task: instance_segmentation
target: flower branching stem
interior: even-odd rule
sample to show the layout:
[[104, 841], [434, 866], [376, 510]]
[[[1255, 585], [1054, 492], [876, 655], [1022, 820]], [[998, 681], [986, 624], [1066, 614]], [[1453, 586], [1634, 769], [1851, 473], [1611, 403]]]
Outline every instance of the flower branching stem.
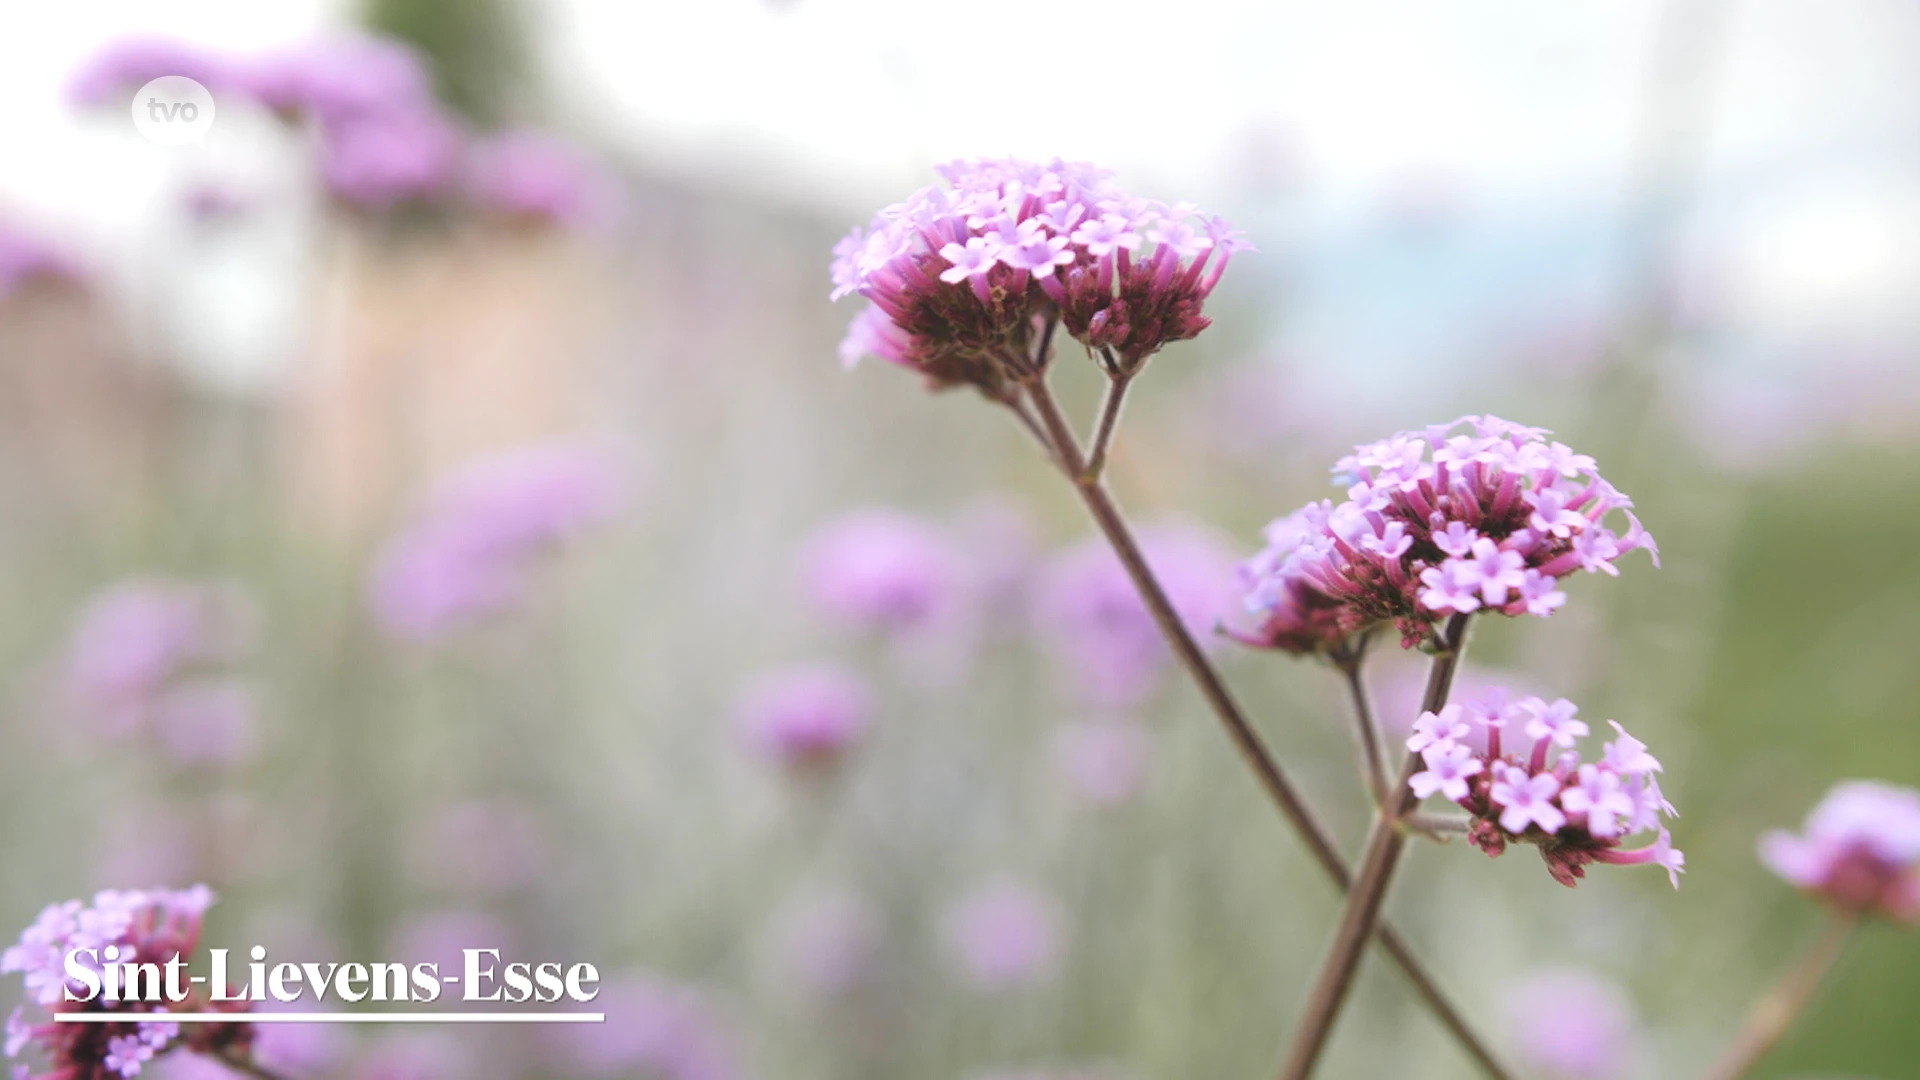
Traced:
[[[1378, 811], [1332, 945], [1317, 978], [1281, 1074], [1284, 1080], [1306, 1080], [1317, 1064], [1332, 1027], [1348, 995], [1365, 941], [1377, 932], [1382, 904], [1409, 835], [1403, 824], [1416, 803], [1408, 782], [1423, 762], [1418, 754], [1411, 754], [1404, 763], [1389, 796]], [[1457, 613], [1449, 618], [1437, 643], [1422, 704], [1422, 712], [1437, 712], [1445, 706], [1466, 642], [1469, 616]]]
[[1372, 635], [1360, 635], [1354, 641], [1331, 654], [1331, 659], [1347, 684], [1355, 723], [1361, 780], [1371, 795], [1376, 809], [1387, 802], [1389, 778], [1387, 762], [1383, 754], [1380, 733], [1362, 670], [1366, 650]]
[[[1092, 519], [1112, 547], [1177, 660], [1221, 722], [1233, 744], [1282, 813], [1307, 846], [1317, 865], [1342, 890], [1349, 889], [1353, 877], [1330, 837], [1271, 754], [1214, 667], [1177, 614], [1145, 558], [1124, 517], [1097, 475], [1090, 472], [1074, 433], [1042, 377], [1031, 380], [1025, 388], [1044, 434], [1043, 446], [1074, 485]], [[1369, 920], [1368, 933], [1377, 938], [1434, 1014], [1487, 1076], [1500, 1080], [1510, 1076], [1445, 997], [1400, 935], [1389, 925]]]
[[1795, 965], [1757, 1003], [1743, 1028], [1721, 1058], [1707, 1073], [1708, 1080], [1739, 1080], [1747, 1075], [1775, 1046], [1807, 1006], [1850, 942], [1858, 925], [1858, 919], [1837, 915]]

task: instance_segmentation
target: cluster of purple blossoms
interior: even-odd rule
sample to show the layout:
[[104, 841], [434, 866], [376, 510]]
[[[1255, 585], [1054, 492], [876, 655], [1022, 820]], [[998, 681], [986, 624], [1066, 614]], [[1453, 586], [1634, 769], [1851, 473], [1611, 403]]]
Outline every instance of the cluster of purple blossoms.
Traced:
[[[1658, 566], [1658, 548], [1630, 511], [1631, 501], [1599, 475], [1591, 458], [1547, 439], [1548, 432], [1488, 416], [1473, 416], [1362, 446], [1335, 466], [1336, 480], [1350, 485], [1346, 502], [1315, 502], [1268, 527], [1268, 547], [1243, 567], [1247, 608], [1260, 623], [1234, 635], [1247, 644], [1303, 654], [1340, 648], [1351, 634], [1391, 621], [1409, 648], [1430, 638], [1436, 623], [1457, 612], [1548, 616], [1566, 601], [1557, 581], [1578, 570], [1617, 575], [1616, 560], [1636, 548], [1646, 548]], [[1618, 509], [1627, 519], [1625, 534], [1606, 525], [1607, 516]]]
[[1064, 917], [1052, 897], [1013, 880], [998, 880], [981, 885], [955, 903], [944, 915], [944, 935], [950, 958], [959, 973], [980, 990], [995, 991], [1040, 983], [1054, 975], [1061, 959]]
[[1131, 372], [1165, 344], [1195, 337], [1210, 324], [1201, 307], [1235, 253], [1251, 246], [1220, 218], [1200, 218], [1191, 204], [1168, 205], [1127, 195], [1103, 171], [1085, 163], [1037, 163], [1008, 158], [954, 161], [937, 169], [943, 180], [882, 211], [866, 229], [856, 229], [834, 248], [833, 299], [858, 293], [873, 305], [856, 318], [841, 355], [851, 361], [866, 353], [914, 369], [935, 389], [969, 383], [994, 396], [1034, 373], [1033, 338], [1054, 320], [1116, 372]]
[[190, 764], [231, 762], [244, 756], [251, 744], [255, 714], [252, 691], [230, 669], [252, 647], [257, 619], [247, 598], [232, 585], [144, 578], [117, 583], [91, 599], [82, 609], [66, 649], [60, 689], [67, 707], [96, 730], [115, 737], [151, 729], [177, 760]]
[[52, 1015], [79, 1007], [65, 1000], [71, 982], [66, 971], [67, 957], [75, 950], [97, 950], [91, 969], [100, 972], [98, 955], [115, 946], [119, 961], [160, 965], [191, 954], [197, 946], [202, 919], [214, 896], [204, 885], [182, 890], [109, 890], [96, 894], [90, 906], [74, 900], [48, 906], [0, 956], [0, 973], [20, 973], [33, 1008], [48, 1015], [41, 1023], [28, 1020], [26, 1007], [16, 1008], [7, 1021], [5, 1053], [12, 1059], [31, 1052], [46, 1059], [47, 1070], [34, 1075], [24, 1063], [14, 1067], [15, 1080], [95, 1080], [137, 1076], [154, 1057], [178, 1048], [222, 1058], [243, 1058], [251, 1051], [252, 1027], [244, 1021], [196, 1025], [184, 1036], [179, 1024], [166, 1018], [181, 1012], [214, 1011], [236, 1007], [191, 1000], [168, 1009], [145, 1002], [85, 1002], [87, 1011], [125, 1011], [125, 1022], [75, 1024], [54, 1022]]
[[1763, 837], [1759, 848], [1762, 861], [1779, 876], [1849, 915], [1874, 915], [1904, 923], [1920, 923], [1920, 791], [1872, 781], [1841, 782], [1810, 813], [1802, 836], [1776, 830]]
[[[1489, 694], [1479, 703], [1450, 705], [1421, 715], [1405, 745], [1421, 756], [1426, 768], [1409, 778], [1413, 794], [1422, 799], [1438, 794], [1466, 809], [1475, 818], [1468, 831], [1469, 841], [1492, 857], [1500, 855], [1510, 841], [1535, 844], [1555, 880], [1572, 888], [1591, 862], [1625, 865], [1652, 863], [1666, 868], [1676, 889], [1684, 864], [1683, 853], [1673, 848], [1660, 817], [1676, 814], [1661, 793], [1655, 775], [1662, 767], [1642, 743], [1612, 721], [1616, 739], [1605, 744], [1599, 762], [1583, 762], [1575, 743], [1590, 730], [1571, 701], [1525, 697], [1506, 702], [1504, 695]], [[1622, 841], [1645, 830], [1657, 830], [1657, 839], [1647, 847], [1622, 851]]]
[[516, 605], [526, 593], [541, 554], [612, 515], [618, 500], [614, 468], [597, 447], [557, 444], [505, 452], [466, 467], [435, 489], [423, 514], [390, 542], [374, 570], [370, 601], [381, 626], [398, 637], [430, 640]]
[[23, 292], [31, 285], [70, 285], [83, 281], [86, 275], [79, 260], [44, 237], [0, 219], [0, 302], [16, 292]]
[[849, 512], [819, 529], [805, 543], [801, 560], [804, 585], [814, 605], [830, 617], [865, 630], [906, 631], [924, 627], [956, 607], [960, 590], [960, 560], [949, 541], [936, 527], [908, 514], [886, 509], [868, 509]]
[[475, 141], [468, 150], [464, 186], [468, 198], [477, 208], [513, 222], [581, 227], [605, 218], [612, 207], [611, 193], [598, 163], [574, 145], [550, 135], [532, 131], [513, 131]]

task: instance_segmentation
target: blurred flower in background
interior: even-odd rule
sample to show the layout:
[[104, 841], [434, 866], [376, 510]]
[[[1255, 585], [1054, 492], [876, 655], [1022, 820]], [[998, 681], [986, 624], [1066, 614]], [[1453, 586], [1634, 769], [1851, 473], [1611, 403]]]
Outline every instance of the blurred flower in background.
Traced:
[[864, 679], [854, 672], [838, 668], [810, 667], [767, 673], [748, 687], [737, 707], [743, 734], [754, 750], [772, 761], [798, 769], [828, 768], [837, 762], [873, 721], [874, 701]]
[[998, 991], [1021, 987], [1046, 980], [1056, 974], [1064, 947], [1065, 917], [1052, 897], [1011, 879], [985, 882], [959, 898], [944, 915], [944, 934], [949, 956], [957, 971], [982, 991]]
[[1847, 781], [1836, 786], [1809, 814], [1803, 835], [1774, 830], [1763, 837], [1759, 849], [1763, 863], [1789, 883], [1808, 891], [1847, 914], [1871, 914], [1902, 922], [1920, 922], [1920, 791], [1872, 781]]
[[1533, 972], [1508, 984], [1502, 995], [1502, 1009], [1507, 1027], [1515, 1036], [1515, 1050], [1527, 1068], [1554, 1080], [1609, 1080], [1627, 1075], [1639, 1065], [1641, 1034], [1630, 1000], [1618, 985], [1591, 973], [1566, 968]]

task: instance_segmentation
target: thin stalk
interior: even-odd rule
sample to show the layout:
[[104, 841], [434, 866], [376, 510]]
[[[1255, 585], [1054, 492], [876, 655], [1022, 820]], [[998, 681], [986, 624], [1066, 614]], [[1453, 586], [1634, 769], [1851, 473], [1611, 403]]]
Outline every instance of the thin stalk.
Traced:
[[1368, 638], [1363, 636], [1352, 649], [1343, 649], [1331, 658], [1341, 672], [1348, 687], [1356, 730], [1361, 778], [1371, 795], [1375, 808], [1383, 807], [1387, 800], [1389, 778], [1381, 738], [1362, 670]]
[[[1178, 616], [1145, 559], [1123, 516], [1097, 477], [1087, 476], [1078, 443], [1043, 380], [1031, 381], [1028, 394], [1050, 438], [1050, 448], [1073, 484], [1095, 523], [1111, 545], [1176, 658], [1222, 724], [1238, 752], [1307, 847], [1316, 864], [1342, 891], [1349, 889], [1352, 877], [1332, 840], [1275, 761], [1212, 664]], [[1488, 1077], [1504, 1080], [1510, 1076], [1433, 982], [1402, 937], [1383, 922], [1371, 929], [1435, 1016]]]
[[1103, 474], [1109, 447], [1121, 413], [1128, 387], [1133, 378], [1132, 374], [1111, 373], [1090, 443], [1085, 472], [1089, 479], [1097, 480]]
[[[1304, 1080], [1312, 1073], [1350, 989], [1365, 941], [1375, 933], [1386, 892], [1406, 843], [1407, 833], [1401, 825], [1416, 803], [1407, 782], [1422, 764], [1419, 754], [1411, 754], [1403, 765], [1392, 793], [1380, 809], [1370, 831], [1360, 867], [1328, 955], [1321, 968], [1281, 1075], [1284, 1080]], [[1468, 615], [1455, 613], [1444, 626], [1439, 650], [1431, 666], [1422, 710], [1436, 712], [1445, 706], [1465, 644]]]
[[1806, 1007], [1849, 943], [1858, 925], [1857, 919], [1837, 916], [1813, 943], [1799, 961], [1755, 1006], [1742, 1030], [1722, 1057], [1707, 1074], [1708, 1080], [1736, 1080], [1747, 1075], [1774, 1047]]

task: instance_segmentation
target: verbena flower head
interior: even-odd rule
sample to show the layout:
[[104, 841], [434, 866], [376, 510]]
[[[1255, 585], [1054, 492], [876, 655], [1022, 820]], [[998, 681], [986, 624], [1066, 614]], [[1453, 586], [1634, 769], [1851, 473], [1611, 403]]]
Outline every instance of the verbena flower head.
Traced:
[[886, 926], [883, 914], [870, 900], [856, 892], [837, 890], [800, 900], [780, 913], [775, 926], [776, 963], [780, 973], [810, 994], [832, 997], [845, 994], [870, 981], [885, 956]]
[[431, 492], [424, 512], [387, 545], [371, 581], [371, 607], [385, 629], [399, 637], [431, 639], [513, 606], [525, 595], [541, 557], [562, 542], [611, 517], [620, 502], [615, 466], [596, 446], [554, 444], [499, 453], [463, 468]]
[[1906, 923], [1920, 923], [1920, 791], [1875, 781], [1856, 780], [1839, 783], [1810, 813], [1801, 836], [1779, 830], [1762, 837], [1759, 849], [1761, 860], [1779, 876], [1846, 913], [1875, 915]]
[[[5, 1050], [9, 1059], [31, 1055], [45, 1059], [46, 1070], [36, 1075], [24, 1064], [14, 1066], [14, 1077], [45, 1080], [97, 1080], [137, 1076], [155, 1057], [181, 1047], [203, 1054], [246, 1054], [253, 1032], [245, 1022], [194, 1025], [187, 1033], [167, 1016], [183, 1012], [233, 1009], [194, 998], [184, 1003], [65, 1001], [70, 982], [77, 993], [85, 987], [65, 974], [67, 958], [73, 950], [118, 948], [118, 961], [159, 964], [190, 955], [197, 946], [202, 919], [214, 896], [203, 884], [182, 890], [110, 890], [97, 893], [89, 905], [76, 900], [48, 906], [0, 957], [0, 973], [21, 973], [33, 1009], [44, 1021], [28, 1020], [28, 1008], [15, 1009], [7, 1021]], [[76, 1009], [125, 1013], [125, 1022], [78, 1024], [54, 1022], [51, 1015]], [[104, 960], [98, 956], [89, 966], [98, 974]]]
[[86, 273], [79, 258], [43, 236], [0, 219], [0, 301], [33, 285], [73, 285], [85, 281]]
[[795, 767], [818, 767], [837, 762], [872, 722], [873, 700], [865, 680], [853, 672], [837, 668], [809, 667], [767, 674], [748, 689], [738, 708], [744, 734], [755, 749], [770, 759]]
[[1032, 374], [1034, 338], [1045, 317], [1057, 315], [1061, 329], [1093, 351], [1109, 351], [1120, 368], [1131, 371], [1167, 343], [1195, 337], [1210, 324], [1201, 309], [1233, 254], [1251, 246], [1220, 218], [1201, 218], [1189, 204], [1169, 205], [1127, 195], [1104, 169], [1055, 159], [1047, 164], [1007, 158], [954, 161], [936, 170], [943, 180], [882, 211], [866, 229], [856, 229], [834, 248], [833, 299], [857, 293], [873, 305], [856, 319], [842, 357], [869, 354], [915, 369], [935, 388], [971, 383], [992, 394]]
[[944, 930], [949, 956], [961, 974], [982, 990], [1001, 990], [1042, 981], [1053, 974], [1060, 958], [1063, 917], [1053, 899], [1030, 887], [1011, 881], [999, 881], [982, 885], [956, 903], [946, 914]]
[[[1091, 538], [1056, 557], [1043, 572], [1036, 599], [1036, 617], [1042, 638], [1065, 664], [1081, 697], [1106, 708], [1134, 705], [1154, 690], [1169, 658], [1165, 641], [1120, 561], [1107, 544]], [[1146, 527], [1139, 536], [1142, 552], [1183, 623], [1199, 639], [1206, 642], [1217, 613], [1233, 593], [1232, 562], [1226, 547], [1211, 532], [1186, 524], [1170, 523]]]
[[1139, 723], [1120, 720], [1089, 720], [1062, 725], [1055, 734], [1054, 749], [1058, 768], [1075, 792], [1090, 802], [1104, 805], [1119, 804], [1132, 798], [1142, 786], [1152, 754], [1152, 743], [1148, 729]]
[[[1547, 616], [1567, 601], [1557, 582], [1578, 570], [1618, 575], [1617, 559], [1644, 547], [1658, 564], [1657, 547], [1629, 509], [1631, 501], [1599, 475], [1592, 459], [1547, 438], [1548, 432], [1488, 416], [1472, 416], [1361, 447], [1335, 465], [1336, 481], [1350, 486], [1345, 502], [1315, 502], [1268, 527], [1268, 547], [1242, 568], [1246, 608], [1258, 621], [1233, 635], [1245, 643], [1303, 654], [1337, 647], [1351, 634], [1391, 621], [1408, 647], [1431, 638], [1436, 623], [1457, 612]], [[1625, 517], [1624, 533], [1608, 523], [1615, 510]]]
[[[1423, 757], [1424, 769], [1410, 777], [1410, 788], [1419, 799], [1438, 794], [1463, 807], [1476, 819], [1467, 833], [1471, 842], [1492, 857], [1500, 855], [1511, 841], [1536, 845], [1554, 878], [1572, 888], [1592, 862], [1626, 865], [1650, 863], [1665, 867], [1675, 888], [1685, 863], [1660, 820], [1675, 813], [1660, 791], [1655, 775], [1662, 767], [1641, 742], [1612, 721], [1615, 739], [1605, 744], [1599, 761], [1583, 762], [1576, 744], [1591, 731], [1570, 701], [1523, 697], [1507, 702], [1493, 696], [1478, 704], [1453, 704], [1421, 715], [1406, 746]], [[1620, 845], [1647, 830], [1657, 834], [1651, 845], [1629, 850]]]
[[404, 202], [430, 198], [449, 190], [458, 176], [461, 134], [454, 122], [435, 108], [423, 106], [360, 116], [323, 124], [320, 142], [320, 173], [328, 192], [345, 204], [365, 210], [385, 210]]

